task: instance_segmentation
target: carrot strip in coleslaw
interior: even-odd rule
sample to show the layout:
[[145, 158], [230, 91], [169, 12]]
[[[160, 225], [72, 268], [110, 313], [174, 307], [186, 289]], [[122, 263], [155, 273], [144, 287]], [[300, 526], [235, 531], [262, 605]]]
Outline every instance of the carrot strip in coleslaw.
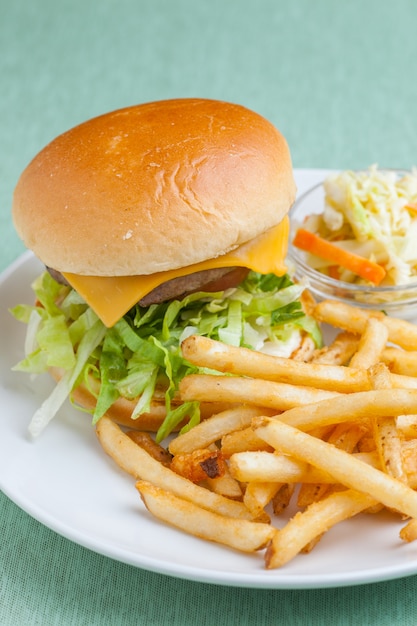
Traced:
[[296, 233], [293, 241], [293, 245], [305, 251], [320, 257], [332, 263], [340, 266], [377, 285], [382, 281], [386, 274], [385, 270], [382, 266], [356, 254], [347, 251], [309, 231], [300, 227]]

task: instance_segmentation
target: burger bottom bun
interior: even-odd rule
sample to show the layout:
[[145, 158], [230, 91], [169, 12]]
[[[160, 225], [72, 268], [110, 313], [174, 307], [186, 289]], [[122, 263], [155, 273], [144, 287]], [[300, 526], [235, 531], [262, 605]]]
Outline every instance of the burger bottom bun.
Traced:
[[[136, 419], [132, 419], [132, 414], [139, 398], [132, 400], [120, 397], [107, 411], [106, 415], [115, 422], [126, 428], [151, 432], [155, 432], [158, 430], [166, 416], [164, 394], [161, 389], [151, 403], [151, 407], [150, 411], [142, 414]], [[72, 400], [80, 406], [88, 410], [94, 410], [96, 403], [96, 399], [86, 385], [82, 384], [75, 389], [71, 394]], [[201, 402], [200, 407], [201, 419], [205, 419], [217, 413], [219, 413], [233, 406], [231, 403], [217, 402]], [[62, 377], [64, 372], [58, 368], [49, 368], [49, 372], [57, 383]], [[90, 376], [91, 389], [98, 393], [99, 387], [99, 383]], [[177, 432], [187, 421], [186, 419], [176, 427]], [[174, 399], [174, 404], [180, 404], [180, 399]]]

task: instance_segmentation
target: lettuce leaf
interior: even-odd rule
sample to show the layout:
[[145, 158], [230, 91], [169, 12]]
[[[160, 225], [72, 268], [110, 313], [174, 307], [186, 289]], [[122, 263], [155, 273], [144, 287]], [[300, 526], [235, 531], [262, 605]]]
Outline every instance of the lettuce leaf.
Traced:
[[39, 434], [78, 385], [92, 376], [99, 380], [100, 385], [91, 422], [96, 423], [119, 397], [138, 400], [133, 414], [134, 418], [149, 410], [156, 387], [165, 389], [166, 417], [157, 434], [157, 440], [161, 441], [183, 422], [188, 430], [200, 421], [199, 403], [191, 402], [176, 406], [173, 402], [180, 382], [187, 374], [201, 371], [182, 357], [180, 346], [183, 339], [194, 333], [217, 339], [235, 346], [244, 346], [274, 354], [284, 354], [286, 349], [292, 351], [302, 331], [309, 333], [317, 346], [321, 346], [321, 334], [316, 322], [304, 314], [299, 300], [304, 287], [293, 283], [287, 275], [280, 277], [249, 272], [245, 281], [236, 288], [214, 293], [197, 292], [178, 300], [145, 307], [135, 306], [110, 329], [105, 327], [76, 291], [58, 284], [46, 271], [33, 284], [37, 305], [17, 305], [11, 312], [19, 320], [28, 325], [27, 353], [14, 369], [38, 374], [52, 366], [62, 368], [64, 376], [33, 417], [30, 428], [33, 435]]

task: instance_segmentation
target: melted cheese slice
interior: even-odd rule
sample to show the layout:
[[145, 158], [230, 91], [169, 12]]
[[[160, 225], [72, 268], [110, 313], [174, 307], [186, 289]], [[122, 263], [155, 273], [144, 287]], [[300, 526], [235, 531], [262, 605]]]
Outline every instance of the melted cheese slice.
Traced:
[[78, 292], [99, 317], [107, 327], [111, 327], [143, 297], [161, 284], [172, 279], [205, 270], [227, 267], [244, 267], [263, 274], [272, 273], [279, 275], [285, 274], [286, 268], [284, 260], [286, 254], [289, 231], [289, 220], [286, 216], [283, 221], [277, 226], [230, 252], [219, 257], [181, 268], [148, 275], [140, 275], [113, 277], [82, 276], [77, 274], [63, 272], [63, 275], [74, 289]]

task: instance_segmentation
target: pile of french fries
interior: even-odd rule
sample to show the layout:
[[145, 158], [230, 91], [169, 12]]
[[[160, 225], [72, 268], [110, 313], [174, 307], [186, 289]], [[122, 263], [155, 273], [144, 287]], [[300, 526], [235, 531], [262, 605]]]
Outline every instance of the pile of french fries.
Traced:
[[[400, 539], [408, 542], [417, 538], [417, 326], [410, 322], [328, 300], [311, 304], [311, 314], [320, 322], [333, 327], [335, 337], [325, 348], [303, 351], [303, 360], [281, 358], [227, 345], [199, 336], [188, 337], [182, 344], [183, 354], [190, 362], [219, 373], [190, 375], [182, 380], [180, 391], [182, 401], [225, 402], [225, 409], [171, 440], [167, 450], [157, 445], [149, 434], [136, 431], [126, 432], [105, 415], [97, 424], [97, 434], [103, 448], [125, 472], [131, 475], [147, 509], [157, 518], [195, 536], [248, 553], [261, 551], [267, 569], [282, 567], [297, 555], [311, 551], [325, 533], [336, 524], [360, 513], [372, 515], [386, 508], [401, 521]], [[295, 512], [289, 520], [283, 513], [290, 504]]]

